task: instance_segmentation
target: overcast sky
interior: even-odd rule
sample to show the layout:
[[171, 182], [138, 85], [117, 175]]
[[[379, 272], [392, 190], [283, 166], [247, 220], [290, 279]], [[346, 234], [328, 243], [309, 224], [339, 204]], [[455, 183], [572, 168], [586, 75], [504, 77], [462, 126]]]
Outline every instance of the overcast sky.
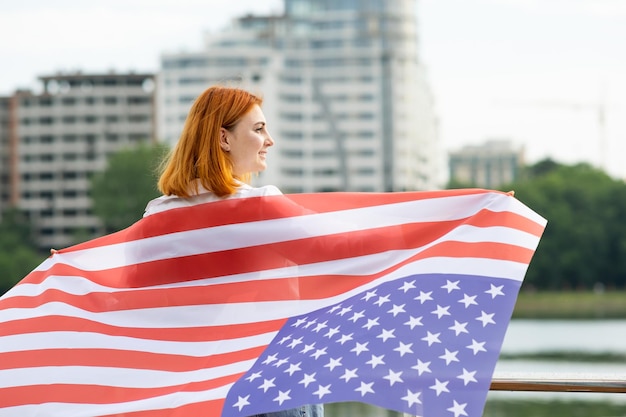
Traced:
[[[418, 0], [417, 7], [421, 56], [429, 72], [441, 125], [441, 136], [445, 150], [458, 149], [467, 144], [479, 144], [489, 139], [508, 139], [525, 147], [528, 163], [547, 157], [566, 163], [585, 161], [604, 167], [614, 176], [626, 178], [626, 0]], [[249, 13], [277, 13], [282, 11], [282, 0], [35, 0], [5, 1], [0, 1], [0, 94], [7, 95], [19, 87], [37, 87], [37, 77], [61, 71], [158, 71], [160, 53], [201, 48], [203, 33], [221, 29], [234, 17]]]

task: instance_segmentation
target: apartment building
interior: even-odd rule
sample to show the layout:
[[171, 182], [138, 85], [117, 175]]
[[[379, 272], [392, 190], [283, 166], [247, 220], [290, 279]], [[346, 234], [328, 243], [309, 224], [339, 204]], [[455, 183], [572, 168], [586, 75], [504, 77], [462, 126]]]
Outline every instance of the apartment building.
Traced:
[[510, 140], [489, 140], [482, 144], [465, 146], [459, 150], [450, 153], [449, 158], [450, 180], [467, 185], [490, 189], [495, 189], [502, 185], [512, 182], [519, 178], [520, 172], [524, 165], [524, 149], [520, 146], [515, 146]]
[[20, 208], [29, 219], [35, 230], [36, 240], [41, 248], [62, 247], [102, 233], [100, 221], [93, 215], [90, 194], [90, 179], [94, 173], [105, 169], [109, 156], [122, 149], [155, 141], [154, 96], [154, 75], [129, 73], [80, 74], [74, 73], [40, 77], [44, 92], [35, 94], [30, 91], [17, 91], [10, 100], [13, 104], [7, 112], [14, 122], [7, 125], [5, 142], [0, 177], [0, 191], [6, 203]]
[[191, 52], [162, 54], [158, 82], [159, 138], [171, 144], [176, 142], [191, 104], [201, 91], [213, 84], [238, 86], [262, 95], [269, 129], [276, 142], [268, 157], [268, 169], [255, 180], [260, 184], [274, 183], [285, 192], [355, 191], [390, 191], [439, 188], [442, 168], [433, 98], [418, 53], [415, 0], [328, 1], [320, 0], [285, 0], [285, 14], [273, 16], [243, 16], [233, 21], [230, 28], [220, 33], [206, 35], [204, 50]]
[[2, 214], [9, 205], [10, 197], [10, 168], [12, 161], [11, 154], [11, 150], [9, 138], [10, 109], [11, 101], [11, 97], [0, 97], [0, 222], [2, 219]]

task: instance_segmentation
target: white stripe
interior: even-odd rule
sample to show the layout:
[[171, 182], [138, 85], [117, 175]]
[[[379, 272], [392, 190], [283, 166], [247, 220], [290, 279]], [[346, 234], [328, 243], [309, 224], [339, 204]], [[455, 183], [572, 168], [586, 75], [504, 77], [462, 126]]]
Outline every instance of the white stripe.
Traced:
[[225, 398], [233, 383], [210, 390], [193, 392], [179, 392], [162, 396], [129, 402], [104, 404], [68, 403], [49, 403], [0, 408], [0, 417], [34, 416], [57, 417], [92, 417], [96, 415], [113, 415], [133, 412], [137, 411], [169, 409], [191, 404]]
[[269, 344], [277, 332], [262, 333], [257, 335], [220, 341], [189, 342], [173, 341], [168, 341], [101, 334], [92, 332], [73, 331], [55, 331], [53, 332], [29, 333], [3, 336], [3, 343], [0, 347], [0, 353], [25, 351], [43, 349], [101, 349], [124, 350], [148, 353], [181, 355], [195, 357], [203, 357], [218, 353], [230, 353]]
[[26, 296], [37, 296], [49, 289], [55, 289], [69, 294], [83, 295], [93, 292], [111, 292], [145, 290], [151, 288], [175, 288], [221, 284], [226, 282], [231, 283], [257, 279], [280, 278], [326, 274], [330, 271], [349, 271], [350, 275], [361, 275], [377, 273], [412, 256], [411, 251], [418, 252], [446, 241], [453, 241], [473, 243], [486, 242], [509, 244], [532, 250], [536, 249], [539, 239], [534, 235], [521, 231], [499, 226], [483, 228], [468, 225], [464, 225], [456, 228], [446, 235], [429, 243], [421, 248], [401, 251], [391, 251], [386, 253], [363, 256], [358, 258], [337, 260], [277, 269], [260, 271], [221, 278], [211, 278], [152, 287], [131, 288], [123, 290], [99, 285], [81, 277], [73, 277], [52, 275], [48, 277], [40, 284], [22, 284], [13, 288], [5, 297]]
[[85, 385], [99, 385], [111, 387], [130, 388], [142, 388], [146, 389], [182, 385], [190, 383], [215, 380], [219, 378], [247, 372], [257, 359], [237, 362], [226, 365], [184, 372], [174, 372], [154, 370], [90, 366], [63, 366], [33, 367], [4, 370], [0, 370], [0, 388], [18, 387], [33, 385], [60, 384]]
[[[518, 201], [500, 194], [479, 194], [474, 195], [415, 201], [334, 212], [214, 227], [169, 234], [140, 240], [55, 255], [52, 259], [55, 262], [65, 262], [84, 270], [99, 270], [152, 261], [240, 248], [369, 229], [399, 225], [416, 221], [423, 222], [453, 220], [469, 217], [485, 208], [485, 200], [492, 200], [488, 206], [490, 210], [507, 210], [524, 208], [522, 204], [511, 204]], [[54, 263], [46, 261], [36, 269], [44, 271]]]
[[22, 309], [13, 308], [0, 311], [0, 322], [52, 315], [59, 315], [84, 318], [113, 326], [147, 328], [181, 328], [217, 325], [229, 325], [282, 319], [307, 313], [333, 304], [383, 283], [405, 277], [409, 275], [434, 273], [445, 274], [476, 275], [521, 281], [527, 268], [527, 264], [491, 259], [457, 258], [440, 257], [421, 260], [404, 266], [368, 284], [354, 289], [338, 296], [323, 300], [307, 300], [260, 302], [191, 306], [179, 306], [99, 313], [88, 312], [59, 302], [48, 303], [35, 308]]

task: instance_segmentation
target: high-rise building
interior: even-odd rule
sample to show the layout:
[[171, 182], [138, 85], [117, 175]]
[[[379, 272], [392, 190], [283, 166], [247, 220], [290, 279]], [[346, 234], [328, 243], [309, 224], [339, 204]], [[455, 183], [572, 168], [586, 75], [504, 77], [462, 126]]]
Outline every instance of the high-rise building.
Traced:
[[27, 91], [18, 91], [11, 97], [7, 112], [9, 120], [6, 137], [2, 137], [2, 169], [0, 173], [0, 192], [7, 203], [19, 208], [29, 219], [35, 229], [36, 241], [41, 248], [63, 247], [76, 242], [77, 235], [85, 239], [102, 233], [100, 220], [93, 215], [90, 194], [90, 179], [93, 174], [104, 169], [110, 155], [124, 148], [154, 141], [154, 74], [84, 74], [76, 73], [40, 77], [44, 90], [40, 95]]
[[268, 127], [276, 142], [268, 157], [268, 169], [257, 178], [257, 182], [275, 184], [285, 192], [350, 191], [394, 191], [438, 188], [442, 168], [433, 100], [418, 53], [415, 0], [371, 0], [367, 1], [285, 0], [285, 14], [270, 16], [244, 16], [234, 21], [229, 29], [217, 34], [206, 35], [205, 49], [191, 53], [167, 53], [162, 56], [158, 84], [159, 138], [171, 144], [176, 143], [192, 101], [208, 86], [218, 84], [239, 86], [262, 95]]
[[2, 215], [5, 209], [9, 206], [11, 189], [10, 184], [11, 177], [10, 176], [12, 161], [12, 155], [9, 137], [10, 112], [11, 98], [9, 97], [0, 97], [0, 222], [2, 219]]
[[491, 189], [497, 188], [501, 185], [510, 183], [518, 179], [524, 164], [524, 150], [522, 146], [517, 147], [510, 140], [491, 140], [479, 145], [467, 145], [459, 150], [450, 153], [449, 158], [450, 180], [463, 185], [474, 186]]

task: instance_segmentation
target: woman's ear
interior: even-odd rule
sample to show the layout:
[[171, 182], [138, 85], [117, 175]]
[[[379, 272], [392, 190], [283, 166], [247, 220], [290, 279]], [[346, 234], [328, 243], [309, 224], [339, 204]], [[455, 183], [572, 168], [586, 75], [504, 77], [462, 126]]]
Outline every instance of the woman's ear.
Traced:
[[228, 132], [224, 127], [220, 128], [220, 146], [225, 152], [229, 152], [230, 150], [230, 145], [229, 141]]

